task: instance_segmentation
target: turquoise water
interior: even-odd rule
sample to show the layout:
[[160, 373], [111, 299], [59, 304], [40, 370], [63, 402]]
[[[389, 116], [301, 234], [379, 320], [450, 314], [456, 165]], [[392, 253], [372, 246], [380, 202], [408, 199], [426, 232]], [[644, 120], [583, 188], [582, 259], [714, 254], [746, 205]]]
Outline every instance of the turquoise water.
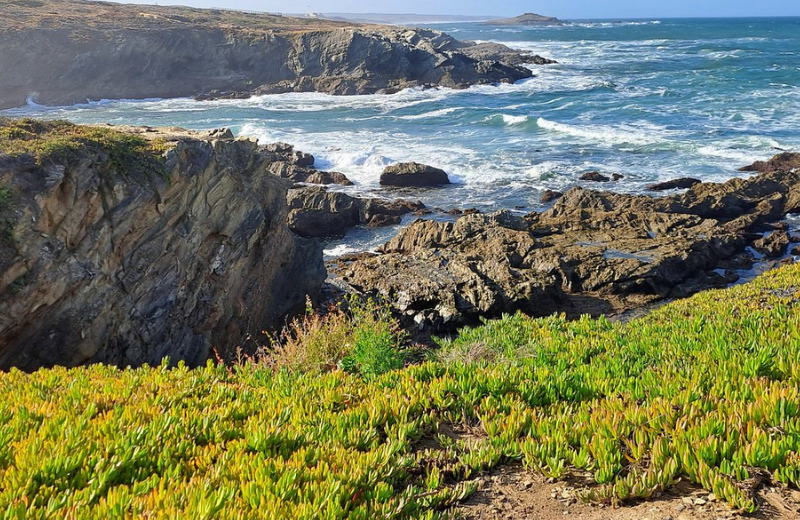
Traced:
[[[538, 199], [544, 189], [564, 189], [579, 183], [578, 175], [589, 170], [625, 175], [621, 181], [604, 186], [618, 191], [639, 192], [652, 181], [683, 176], [719, 181], [741, 175], [736, 168], [786, 149], [800, 149], [800, 18], [773, 19], [680, 19], [576, 22], [562, 27], [532, 28], [494, 28], [471, 24], [431, 24], [461, 39], [496, 41], [558, 60], [557, 66], [533, 67], [537, 77], [512, 85], [474, 87], [465, 91], [412, 89], [390, 96], [335, 97], [319, 94], [290, 94], [200, 103], [192, 100], [101, 101], [73, 107], [25, 107], [10, 114], [65, 118], [78, 122], [104, 122], [158, 126], [175, 125], [198, 129], [224, 126], [265, 142], [285, 140], [316, 156], [318, 166], [344, 172], [356, 183], [353, 192], [398, 196], [380, 189], [377, 176], [387, 163], [414, 160], [445, 168], [458, 184], [454, 187], [399, 193], [438, 207], [516, 208], [519, 212], [541, 209]], [[373, 242], [376, 237], [355, 234], [344, 242], [357, 249]]]

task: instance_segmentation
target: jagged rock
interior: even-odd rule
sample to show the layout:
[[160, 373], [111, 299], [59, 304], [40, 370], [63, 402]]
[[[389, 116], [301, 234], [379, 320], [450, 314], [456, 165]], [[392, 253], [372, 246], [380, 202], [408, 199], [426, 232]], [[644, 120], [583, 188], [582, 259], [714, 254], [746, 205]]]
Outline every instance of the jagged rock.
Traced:
[[422, 187], [442, 185], [450, 183], [447, 173], [444, 170], [427, 165], [414, 162], [407, 162], [387, 166], [381, 175], [380, 180], [380, 184], [386, 186], [411, 187]]
[[306, 296], [315, 294], [325, 277], [320, 245], [314, 241], [298, 237], [287, 228], [287, 182], [271, 174], [267, 167], [274, 157], [250, 140], [233, 140], [226, 132], [217, 132], [212, 138], [193, 133], [163, 135], [149, 130], [137, 130], [144, 136], [162, 137], [172, 144], [165, 156], [169, 180], [138, 172], [125, 176], [117, 175], [107, 156], [77, 152], [76, 157], [41, 170], [33, 161], [0, 160], [0, 182], [14, 193], [16, 220], [13, 248], [0, 246], [0, 368], [34, 369], [43, 366], [105, 362], [122, 366], [159, 363], [164, 356], [196, 365], [204, 362], [214, 348], [225, 354], [244, 344], [247, 334], [279, 326], [287, 312], [303, 308]]
[[[738, 275], [725, 271], [720, 275], [714, 270], [751, 268], [754, 258], [746, 252], [758, 229], [783, 217], [789, 210], [790, 194], [800, 180], [800, 171], [777, 171], [748, 179], [734, 179], [723, 184], [701, 183], [682, 194], [661, 198], [616, 194], [573, 187], [548, 210], [519, 218], [507, 212], [464, 216], [454, 222], [415, 221], [382, 247], [379, 255], [337, 261], [335, 273], [357, 290], [383, 296], [404, 316], [407, 324], [443, 333], [482, 318], [520, 310], [532, 315], [547, 315], [560, 311], [571, 315], [608, 313], [639, 306], [669, 296], [682, 296], [713, 286], [724, 286]], [[785, 230], [776, 230], [769, 240], [789, 246]]]
[[262, 148], [267, 152], [271, 162], [268, 167], [273, 174], [297, 183], [319, 184], [324, 185], [335, 184], [349, 186], [353, 184], [344, 174], [337, 172], [326, 172], [317, 170], [311, 167], [315, 161], [313, 155], [299, 151], [295, 151], [293, 146], [286, 143], [278, 142], [266, 145]]
[[196, 96], [200, 99], [239, 98], [265, 93], [318, 91], [334, 94], [356, 94], [389, 93], [410, 87], [432, 85], [463, 89], [472, 85], [516, 81], [533, 76], [532, 70], [521, 65], [547, 60], [500, 45], [485, 46], [456, 40], [435, 30], [356, 24], [249, 13], [245, 16], [229, 11], [62, 0], [43, 0], [32, 7], [26, 2], [4, 2], [4, 15], [0, 21], [0, 109], [23, 105], [32, 92], [42, 104], [63, 105], [94, 99]]
[[692, 187], [702, 182], [696, 178], [686, 178], [680, 178], [648, 185], [645, 189], [652, 191], [663, 191], [675, 189], [687, 189]]
[[784, 152], [775, 156], [768, 161], [756, 161], [750, 165], [739, 168], [739, 171], [748, 172], [770, 173], [776, 171], [789, 171], [793, 169], [800, 168], [800, 154], [791, 152]]
[[583, 181], [600, 182], [609, 182], [611, 179], [608, 177], [599, 173], [598, 171], [591, 171], [583, 174], [578, 178]]
[[617, 181], [623, 179], [624, 177], [623, 175], [618, 173], [614, 173], [611, 178], [613, 181]]
[[320, 188], [309, 188], [290, 189], [287, 200], [290, 210], [287, 221], [291, 230], [302, 236], [311, 237], [320, 237], [324, 236], [337, 237], [344, 236], [347, 230], [358, 225], [365, 225], [369, 227], [376, 227], [400, 223], [401, 215], [425, 212], [425, 206], [421, 203], [401, 200], [393, 201], [371, 198], [356, 198], [341, 192], [333, 192]]
[[563, 196], [563, 192], [551, 190], [549, 189], [542, 194], [540, 201], [543, 203], [548, 203], [558, 199]]
[[753, 246], [756, 250], [771, 258], [777, 258], [785, 254], [790, 243], [790, 238], [788, 233], [784, 230], [779, 229], [774, 231], [773, 231], [765, 236], [754, 241]]

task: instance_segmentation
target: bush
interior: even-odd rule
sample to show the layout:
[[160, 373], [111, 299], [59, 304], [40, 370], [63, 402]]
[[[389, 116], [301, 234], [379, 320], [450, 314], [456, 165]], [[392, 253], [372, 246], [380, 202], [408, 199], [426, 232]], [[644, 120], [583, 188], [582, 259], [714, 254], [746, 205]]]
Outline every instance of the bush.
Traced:
[[338, 368], [370, 378], [404, 366], [405, 358], [402, 348], [405, 338], [398, 324], [387, 307], [376, 303], [372, 300], [362, 301], [355, 298], [347, 299], [349, 312], [334, 308], [323, 314], [315, 313], [309, 304], [305, 315], [292, 321], [277, 338], [273, 338], [268, 348], [262, 349], [258, 358], [264, 363], [277, 370], [285, 369], [291, 372], [324, 372]]
[[358, 373], [367, 378], [372, 378], [390, 371], [402, 368], [405, 362], [405, 355], [401, 349], [405, 336], [398, 324], [391, 315], [389, 308], [378, 304], [371, 300], [363, 302], [350, 299], [350, 307], [353, 318], [353, 352], [342, 360], [342, 368], [349, 372]]

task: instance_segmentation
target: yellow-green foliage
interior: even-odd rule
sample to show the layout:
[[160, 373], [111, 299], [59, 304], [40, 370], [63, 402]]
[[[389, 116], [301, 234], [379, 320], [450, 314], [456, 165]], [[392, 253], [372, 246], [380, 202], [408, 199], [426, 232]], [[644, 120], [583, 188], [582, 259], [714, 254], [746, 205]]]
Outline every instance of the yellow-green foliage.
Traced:
[[434, 518], [475, 491], [475, 474], [515, 460], [555, 478], [577, 469], [591, 472], [599, 483], [585, 492], [590, 500], [619, 500], [648, 496], [682, 478], [696, 482], [736, 508], [751, 512], [757, 505], [741, 483], [756, 472], [768, 472], [778, 481], [796, 488], [800, 482], [800, 265], [770, 273], [747, 285], [704, 294], [668, 306], [643, 319], [623, 325], [585, 318], [572, 323], [558, 317], [534, 320], [515, 315], [464, 333], [449, 350], [477, 342], [503, 351], [504, 363], [420, 364], [370, 379], [344, 373], [291, 373], [256, 364], [195, 369], [158, 367], [122, 371], [106, 367], [41, 370], [29, 376], [16, 370], [0, 376], [0, 509], [7, 518]]
[[101, 157], [114, 172], [125, 177], [138, 173], [150, 177], [167, 175], [161, 155], [166, 144], [159, 140], [150, 141], [134, 134], [117, 131], [110, 128], [78, 125], [65, 121], [42, 121], [31, 119], [14, 119], [0, 118], [0, 152], [13, 157], [25, 154], [33, 156], [39, 165], [68, 162], [79, 157]]

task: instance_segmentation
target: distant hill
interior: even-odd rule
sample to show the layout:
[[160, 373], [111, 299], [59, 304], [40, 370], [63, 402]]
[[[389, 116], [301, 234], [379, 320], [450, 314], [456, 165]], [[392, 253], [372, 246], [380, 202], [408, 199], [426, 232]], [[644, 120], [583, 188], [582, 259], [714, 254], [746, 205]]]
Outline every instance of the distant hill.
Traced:
[[549, 17], [533, 13], [525, 13], [525, 14], [512, 18], [498, 19], [494, 19], [483, 22], [484, 25], [513, 26], [511, 25], [563, 25], [564, 22], [554, 17]]
[[295, 16], [305, 18], [315, 18], [328, 20], [399, 25], [407, 24], [461, 22], [481, 22], [494, 18], [489, 16], [441, 15], [408, 13], [402, 14], [372, 13], [340, 13], [326, 13], [292, 14], [286, 16]]

